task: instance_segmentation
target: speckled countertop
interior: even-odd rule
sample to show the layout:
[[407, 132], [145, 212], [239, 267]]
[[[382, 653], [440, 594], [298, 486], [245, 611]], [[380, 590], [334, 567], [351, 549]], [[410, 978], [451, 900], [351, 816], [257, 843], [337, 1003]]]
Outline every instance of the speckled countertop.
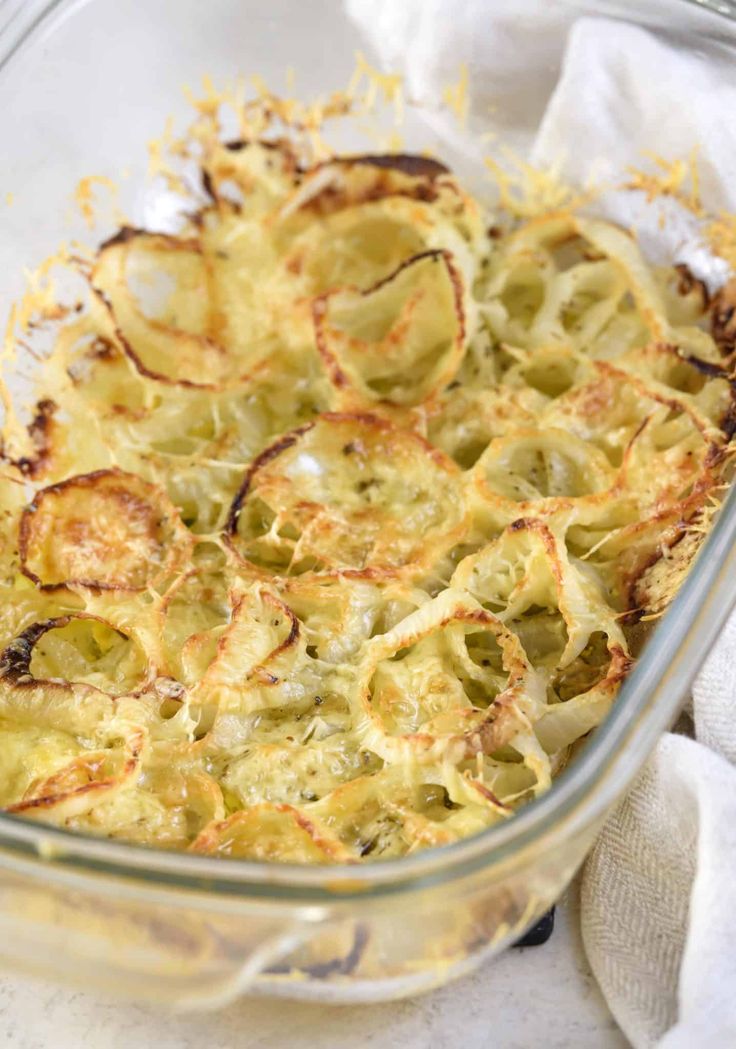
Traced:
[[585, 960], [579, 940], [576, 891], [572, 888], [558, 909], [555, 933], [545, 946], [509, 951], [472, 975], [424, 997], [382, 1005], [329, 1007], [257, 998], [240, 1001], [215, 1014], [174, 1014], [149, 1006], [126, 1005], [15, 976], [0, 979], [0, 1045], [14, 1049], [158, 1049], [316, 1049], [357, 1049], [396, 1046], [406, 1049], [471, 1049], [527, 1049], [539, 1045], [547, 1049], [624, 1049], [628, 1044], [605, 1006]]

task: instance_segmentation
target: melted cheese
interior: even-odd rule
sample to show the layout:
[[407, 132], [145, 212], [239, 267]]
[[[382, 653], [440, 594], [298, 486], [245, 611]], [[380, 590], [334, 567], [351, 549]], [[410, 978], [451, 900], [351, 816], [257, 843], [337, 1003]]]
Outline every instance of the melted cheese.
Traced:
[[[21, 455], [6, 464], [0, 499], [0, 803], [9, 810], [90, 833], [218, 855], [316, 863], [367, 861], [443, 844], [482, 830], [549, 786], [574, 744], [601, 723], [630, 664], [624, 623], [642, 612], [663, 610], [694, 555], [730, 453], [731, 380], [718, 325], [710, 334], [706, 305], [670, 271], [651, 270], [626, 232], [566, 209], [504, 220], [508, 232], [488, 237], [489, 217], [437, 160], [399, 155], [339, 158], [306, 167], [289, 142], [223, 144], [198, 135], [209, 202], [179, 237], [126, 229], [100, 247], [92, 267], [89, 309], [63, 324], [38, 379], [45, 405]], [[5, 449], [24, 445], [11, 413]]]

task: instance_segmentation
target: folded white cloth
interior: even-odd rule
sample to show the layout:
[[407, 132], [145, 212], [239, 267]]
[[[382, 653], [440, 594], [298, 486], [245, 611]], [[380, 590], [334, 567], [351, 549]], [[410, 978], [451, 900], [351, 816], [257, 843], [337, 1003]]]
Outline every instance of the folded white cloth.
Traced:
[[[555, 163], [572, 183], [616, 177], [648, 149], [671, 158], [687, 155], [696, 143], [703, 196], [712, 207], [736, 210], [736, 120], [736, 65], [716, 39], [689, 49], [687, 31], [700, 27], [736, 39], [736, 26], [719, 25], [693, 6], [651, 0], [637, 4], [598, 3], [597, 8], [645, 23], [646, 28], [615, 19], [581, 16], [582, 3], [517, 0], [346, 0], [347, 8], [387, 68], [403, 71], [409, 95], [427, 105], [433, 126], [456, 148], [476, 157], [490, 150], [479, 134], [490, 127], [507, 143], [541, 165]], [[640, 778], [606, 825], [586, 863], [582, 884], [583, 939], [590, 963], [616, 1019], [635, 1047], [727, 1049], [736, 1045], [736, 616], [732, 617], [693, 688], [694, 738], [665, 734]], [[646, 247], [685, 257], [715, 281], [723, 272], [696, 257], [686, 223], [663, 232], [656, 222], [639, 231]], [[457, 80], [461, 63], [470, 74], [470, 117], [465, 134], [439, 111], [445, 85]], [[609, 194], [601, 203], [612, 219], [641, 224], [641, 213], [633, 214], [631, 195]]]

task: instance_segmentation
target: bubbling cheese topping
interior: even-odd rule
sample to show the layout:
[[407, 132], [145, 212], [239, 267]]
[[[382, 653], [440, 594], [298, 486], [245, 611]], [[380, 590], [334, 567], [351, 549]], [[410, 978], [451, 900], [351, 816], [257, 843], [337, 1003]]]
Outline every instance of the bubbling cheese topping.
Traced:
[[290, 143], [209, 143], [201, 158], [209, 200], [178, 237], [126, 228], [100, 247], [89, 271], [90, 306], [60, 326], [55, 347], [39, 369], [40, 404], [25, 456], [13, 456], [6, 440], [0, 507], [0, 803], [9, 811], [86, 833], [215, 855], [303, 863], [367, 862], [458, 840], [498, 821], [550, 786], [576, 745], [603, 720], [630, 665], [627, 625], [665, 607], [692, 559], [725, 475], [733, 429], [732, 346], [722, 338], [722, 313], [674, 269], [651, 269], [626, 231], [565, 209], [521, 221], [501, 212], [491, 218], [438, 160], [402, 155], [338, 157], [305, 168]]

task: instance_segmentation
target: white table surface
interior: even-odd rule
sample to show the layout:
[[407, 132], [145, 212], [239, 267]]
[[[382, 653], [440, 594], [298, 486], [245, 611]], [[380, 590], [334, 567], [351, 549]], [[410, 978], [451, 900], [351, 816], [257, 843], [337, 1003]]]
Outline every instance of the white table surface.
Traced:
[[576, 889], [571, 890], [558, 908], [555, 932], [545, 946], [509, 951], [468, 977], [423, 997], [382, 1005], [329, 1007], [258, 998], [240, 1001], [215, 1014], [175, 1014], [149, 1006], [122, 1004], [27, 979], [0, 977], [0, 1045], [15, 1049], [212, 1049], [391, 1049], [532, 1049], [624, 1049], [629, 1045], [605, 1006], [584, 958], [578, 932]]

